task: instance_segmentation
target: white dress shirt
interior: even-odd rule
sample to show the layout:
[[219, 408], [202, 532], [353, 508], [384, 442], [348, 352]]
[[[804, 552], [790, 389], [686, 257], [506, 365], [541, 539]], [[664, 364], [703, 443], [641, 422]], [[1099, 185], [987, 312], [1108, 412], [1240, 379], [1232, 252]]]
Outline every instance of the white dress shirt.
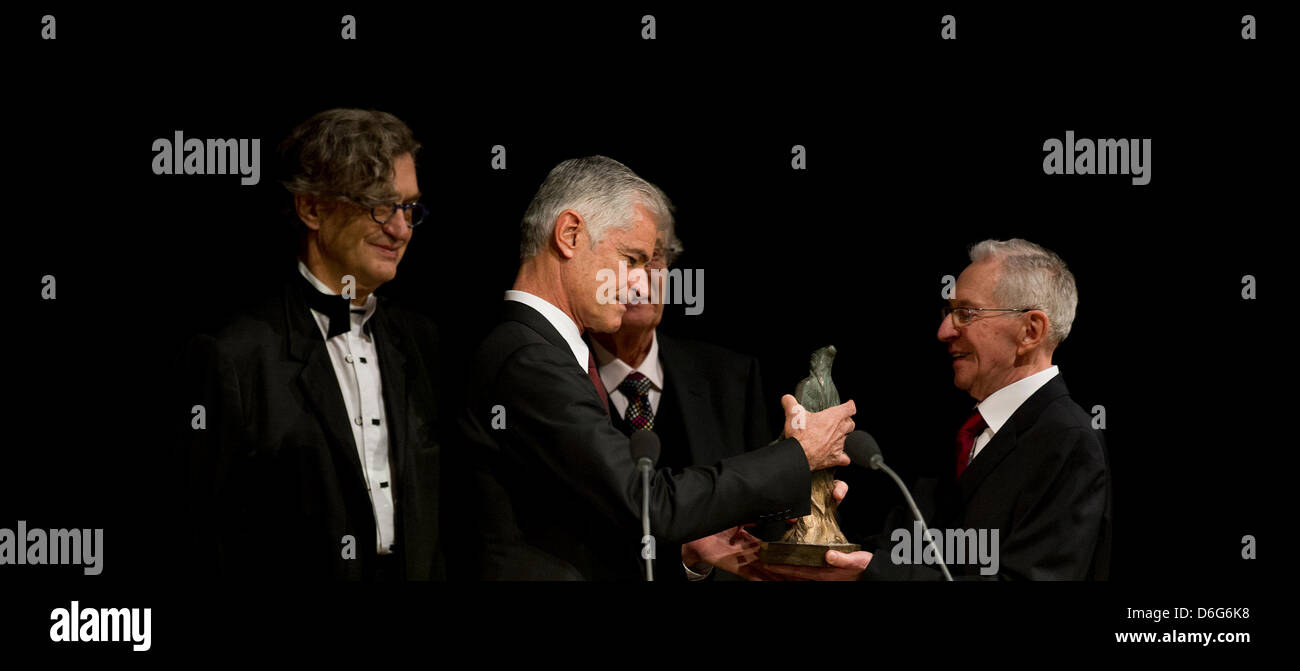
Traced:
[[569, 346], [584, 373], [588, 372], [589, 350], [576, 323], [567, 314], [544, 299], [527, 292], [516, 290], [507, 290], [504, 299], [522, 303], [531, 307], [541, 314], [560, 334]]
[[1058, 367], [1054, 365], [1046, 369], [1017, 381], [991, 394], [976, 406], [988, 426], [976, 439], [971, 456], [972, 461], [1021, 405], [1059, 372]]
[[639, 372], [649, 379], [651, 384], [648, 394], [652, 412], [657, 413], [664, 383], [663, 368], [658, 355], [657, 331], [652, 336], [652, 343], [646, 356], [639, 366], [635, 369], [608, 351], [594, 338], [591, 342], [600, 377], [608, 393], [611, 404], [619, 417], [624, 417], [632, 400], [625, 395], [618, 387], [630, 373]]
[[[393, 488], [390, 478], [388, 432], [377, 351], [372, 335], [362, 328], [375, 312], [377, 300], [373, 293], [366, 298], [365, 307], [351, 306], [351, 330], [324, 341], [342, 393], [373, 508], [376, 525], [376, 549], [379, 554], [391, 554], [395, 540]], [[314, 276], [303, 262], [299, 261], [298, 270], [319, 292], [332, 295], [338, 294]], [[324, 338], [328, 332], [330, 318], [313, 309], [312, 313]]]

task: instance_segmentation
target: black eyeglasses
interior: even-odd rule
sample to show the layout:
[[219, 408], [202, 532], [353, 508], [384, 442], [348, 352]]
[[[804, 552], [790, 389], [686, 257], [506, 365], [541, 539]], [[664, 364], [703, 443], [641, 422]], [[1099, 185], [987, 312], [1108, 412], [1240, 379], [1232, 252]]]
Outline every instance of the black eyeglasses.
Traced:
[[429, 209], [419, 202], [415, 202], [406, 205], [396, 204], [375, 206], [370, 209], [371, 219], [382, 226], [394, 216], [399, 209], [404, 212], [409, 227], [413, 228], [420, 224], [426, 217]]
[[953, 319], [955, 327], [963, 327], [969, 325], [976, 317], [978, 312], [1001, 312], [1006, 313], [1011, 312], [1020, 313], [1024, 313], [1037, 309], [1035, 308], [979, 308], [963, 306], [954, 307], [945, 305], [941, 309], [941, 319], [947, 319], [950, 314], [953, 315]]

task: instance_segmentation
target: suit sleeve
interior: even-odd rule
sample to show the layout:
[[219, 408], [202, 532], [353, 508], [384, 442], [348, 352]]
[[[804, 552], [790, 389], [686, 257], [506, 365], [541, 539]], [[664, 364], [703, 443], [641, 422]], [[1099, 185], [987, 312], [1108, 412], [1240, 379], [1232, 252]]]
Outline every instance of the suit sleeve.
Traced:
[[[863, 550], [871, 552], [873, 556], [866, 569], [859, 578], [863, 580], [907, 581], [938, 581], [945, 579], [937, 567], [919, 563], [894, 563], [894, 548], [903, 537], [895, 535], [897, 530], [905, 530], [910, 534], [915, 531], [913, 514], [908, 506], [901, 504], [896, 506], [887, 514], [883, 532], [864, 539], [861, 544]], [[941, 522], [938, 512], [943, 493], [942, 485], [935, 478], [920, 478], [912, 485], [911, 493], [923, 517], [930, 523]], [[954, 580], [962, 577], [954, 575]]]
[[745, 450], [752, 450], [770, 443], [774, 434], [768, 410], [768, 405], [764, 391], [759, 363], [756, 358], [751, 358], [746, 382], [745, 439]]
[[[238, 376], [231, 358], [222, 353], [216, 340], [209, 336], [197, 336], [188, 345], [182, 368], [184, 379], [181, 388], [189, 392], [183, 397], [185, 425], [181, 428], [180, 451], [185, 489], [183, 496], [184, 523], [189, 525], [191, 553], [201, 571], [220, 575], [232, 573], [238, 563], [234, 560], [253, 546], [235, 536], [246, 526], [238, 522], [244, 507], [236, 493], [247, 490], [242, 465], [250, 446], [243, 424], [242, 403]], [[198, 428], [194, 423], [194, 405], [202, 406], [204, 425]]]
[[[744, 421], [745, 425], [744, 449], [748, 451], [755, 450], [773, 443], [773, 436], [780, 436], [780, 428], [774, 428], [770, 421], [769, 402], [764, 392], [759, 361], [751, 356], [745, 381], [746, 396]], [[769, 520], [750, 529], [750, 533], [764, 541], [776, 541], [781, 539], [789, 527], [783, 518]]]
[[[614, 428], [586, 376], [567, 354], [549, 345], [534, 344], [519, 349], [507, 360], [496, 379], [495, 397], [510, 400], [507, 406], [507, 423], [513, 444], [527, 460], [536, 463], [616, 525], [635, 529], [640, 526], [641, 481], [630, 455], [628, 439]], [[650, 502], [652, 530], [660, 545], [674, 545], [711, 534], [731, 526], [766, 519], [802, 516], [809, 513], [811, 478], [804, 452], [795, 439], [786, 440], [709, 466], [692, 466], [676, 474], [662, 468], [652, 475]]]

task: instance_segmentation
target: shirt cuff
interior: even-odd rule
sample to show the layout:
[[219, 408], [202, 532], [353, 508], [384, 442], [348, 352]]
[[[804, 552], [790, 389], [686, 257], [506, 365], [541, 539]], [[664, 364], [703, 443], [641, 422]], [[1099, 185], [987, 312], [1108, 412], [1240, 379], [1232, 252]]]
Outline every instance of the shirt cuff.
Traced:
[[711, 564], [703, 573], [698, 573], [693, 570], [683, 562], [683, 566], [686, 576], [689, 581], [701, 581], [707, 579], [711, 574], [714, 568]]

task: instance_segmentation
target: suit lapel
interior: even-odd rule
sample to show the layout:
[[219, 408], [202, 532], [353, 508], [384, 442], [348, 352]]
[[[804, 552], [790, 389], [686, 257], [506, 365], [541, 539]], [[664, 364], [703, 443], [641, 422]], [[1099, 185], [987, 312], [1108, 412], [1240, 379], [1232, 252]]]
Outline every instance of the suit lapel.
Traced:
[[962, 475], [960, 482], [963, 502], [968, 501], [979, 486], [1004, 458], [1015, 449], [1018, 441], [1015, 423], [1015, 413], [994, 435], [990, 441], [979, 453]]
[[295, 284], [290, 283], [286, 288], [285, 305], [290, 356], [304, 364], [296, 380], [304, 395], [314, 407], [318, 418], [328, 440], [330, 449], [335, 461], [360, 490], [365, 491], [365, 479], [352, 432], [347, 420], [347, 412], [338, 381], [319, 329]]
[[670, 384], [675, 388], [671, 395], [676, 401], [691, 454], [692, 464], [712, 464], [722, 459], [722, 455], [719, 451], [723, 444], [715, 430], [717, 423], [711, 415], [712, 409], [709, 402], [710, 390], [709, 380], [695, 367], [683, 360], [680, 348], [675, 341], [659, 336], [659, 356], [664, 368], [666, 389]]
[[979, 486], [1011, 452], [1015, 450], [1019, 441], [1019, 433], [1033, 424], [1045, 408], [1059, 397], [1069, 395], [1062, 377], [1059, 373], [1026, 399], [975, 458], [959, 480], [963, 501], [969, 501]]
[[389, 458], [393, 471], [391, 475], [394, 501], [398, 500], [402, 479], [406, 441], [409, 433], [408, 421], [413, 415], [409, 406], [412, 396], [408, 392], [408, 382], [405, 374], [406, 358], [403, 353], [401, 332], [381, 304], [373, 318], [372, 333], [378, 355], [382, 389], [388, 426]]
[[[567, 341], [563, 337], [542, 314], [530, 306], [514, 300], [503, 300], [502, 317], [504, 321], [514, 321], [522, 324], [536, 332], [549, 343], [563, 351], [568, 356], [573, 356], [572, 351]], [[613, 412], [613, 404], [606, 404], [592, 382], [586, 385], [597, 402], [606, 407], [607, 414]], [[591, 344], [588, 340], [587, 344], [590, 353]], [[582, 364], [582, 370], [586, 369], [586, 364]]]
[[543, 315], [533, 308], [523, 303], [512, 300], [505, 300], [503, 308], [503, 320], [508, 321], [515, 321], [523, 324], [535, 331], [551, 344], [566, 352], [572, 351], [568, 343]]

